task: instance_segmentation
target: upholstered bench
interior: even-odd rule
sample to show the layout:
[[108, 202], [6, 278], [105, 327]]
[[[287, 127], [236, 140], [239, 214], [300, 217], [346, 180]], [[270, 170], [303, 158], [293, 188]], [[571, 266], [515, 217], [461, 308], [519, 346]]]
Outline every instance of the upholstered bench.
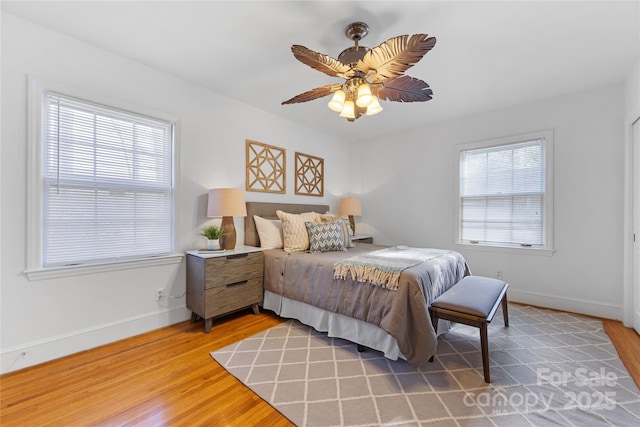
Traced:
[[430, 314], [434, 328], [437, 334], [438, 319], [443, 319], [480, 328], [481, 347], [485, 382], [490, 383], [489, 357], [487, 327], [493, 318], [498, 308], [502, 303], [504, 323], [508, 328], [507, 290], [509, 285], [501, 280], [477, 276], [467, 276], [456, 284], [432, 302], [430, 308]]

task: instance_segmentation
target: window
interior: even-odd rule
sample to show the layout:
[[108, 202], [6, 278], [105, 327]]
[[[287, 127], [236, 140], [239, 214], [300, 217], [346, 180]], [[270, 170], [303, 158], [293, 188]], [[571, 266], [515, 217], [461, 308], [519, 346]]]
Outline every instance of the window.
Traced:
[[552, 168], [553, 132], [547, 131], [499, 140], [471, 144], [459, 147], [459, 200], [458, 243], [471, 245], [548, 250], [552, 250]]
[[39, 193], [39, 267], [56, 267], [81, 264], [103, 263], [170, 255], [174, 249], [174, 170], [173, 123], [93, 103], [47, 90], [41, 90], [40, 139], [40, 175], [37, 181], [41, 187], [34, 192]]

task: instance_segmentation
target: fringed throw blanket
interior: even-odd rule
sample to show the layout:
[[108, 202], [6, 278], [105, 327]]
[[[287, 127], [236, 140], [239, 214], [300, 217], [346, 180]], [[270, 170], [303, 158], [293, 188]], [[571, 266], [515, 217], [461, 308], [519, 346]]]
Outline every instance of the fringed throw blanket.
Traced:
[[396, 246], [354, 256], [334, 263], [334, 279], [347, 279], [349, 274], [354, 281], [365, 282], [392, 290], [396, 290], [401, 272], [405, 269], [441, 256], [452, 251], [427, 248], [417, 248], [405, 246]]

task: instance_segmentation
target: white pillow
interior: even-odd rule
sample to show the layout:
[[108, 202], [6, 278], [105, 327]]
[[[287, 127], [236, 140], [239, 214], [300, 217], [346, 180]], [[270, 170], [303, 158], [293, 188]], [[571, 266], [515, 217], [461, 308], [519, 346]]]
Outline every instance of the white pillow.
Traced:
[[314, 212], [310, 212], [298, 214], [287, 213], [277, 209], [276, 213], [278, 217], [282, 221], [283, 239], [283, 244], [285, 252], [305, 251], [309, 249], [309, 238], [305, 222], [318, 222], [318, 214]]
[[283, 243], [282, 222], [279, 220], [274, 220], [266, 219], [256, 215], [254, 215], [254, 219], [260, 242], [261, 249], [274, 249], [283, 248]]

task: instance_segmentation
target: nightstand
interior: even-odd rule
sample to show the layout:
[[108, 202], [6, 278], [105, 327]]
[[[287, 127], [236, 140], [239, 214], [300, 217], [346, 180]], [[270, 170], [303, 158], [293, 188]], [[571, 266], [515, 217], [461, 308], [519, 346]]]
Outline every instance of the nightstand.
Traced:
[[205, 332], [210, 332], [213, 318], [222, 315], [251, 306], [255, 314], [259, 313], [258, 304], [263, 301], [263, 284], [264, 262], [263, 254], [260, 248], [240, 245], [233, 250], [219, 251], [188, 251], [187, 262], [186, 305], [192, 312], [192, 323], [199, 317], [205, 319]]
[[373, 238], [372, 236], [364, 235], [355, 235], [351, 236], [351, 241], [354, 243], [368, 243], [372, 244], [373, 242]]

